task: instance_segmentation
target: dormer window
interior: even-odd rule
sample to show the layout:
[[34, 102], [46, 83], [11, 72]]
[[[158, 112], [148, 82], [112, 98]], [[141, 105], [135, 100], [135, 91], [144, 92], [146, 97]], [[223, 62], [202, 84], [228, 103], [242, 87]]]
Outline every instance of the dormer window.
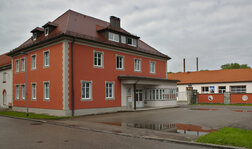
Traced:
[[127, 44], [126, 43], [126, 37], [125, 36], [121, 36], [121, 43]]
[[49, 32], [49, 27], [46, 27], [45, 30], [45, 36], [48, 36]]
[[36, 40], [37, 38], [37, 33], [33, 33], [33, 40]]
[[109, 32], [108, 34], [109, 38], [110, 41], [119, 42], [119, 35], [114, 33]]
[[130, 38], [128, 38], [128, 45], [136, 47], [137, 46], [137, 42], [136, 39]]

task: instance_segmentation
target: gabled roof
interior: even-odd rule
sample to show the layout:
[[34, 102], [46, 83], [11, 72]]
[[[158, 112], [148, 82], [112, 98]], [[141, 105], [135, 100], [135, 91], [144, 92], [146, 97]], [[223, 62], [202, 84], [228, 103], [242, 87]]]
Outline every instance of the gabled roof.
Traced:
[[6, 53], [1, 55], [0, 56], [0, 70], [2, 70], [2, 67], [10, 66], [11, 64], [11, 57], [7, 56]]
[[250, 69], [230, 69], [222, 70], [204, 71], [194, 72], [176, 73], [168, 73], [167, 78], [170, 79], [176, 79], [181, 81], [177, 83], [180, 84], [195, 84], [212, 83], [216, 83], [235, 82], [252, 82], [252, 69], [248, 68]]
[[[108, 40], [100, 34], [99, 34], [98, 30], [106, 29], [112, 29], [109, 22], [108, 22], [88, 16], [79, 13], [71, 10], [67, 11], [52, 22], [47, 22], [50, 24], [57, 25], [57, 27], [47, 36], [43, 36], [38, 37], [35, 41], [31, 38], [26, 41], [21, 45], [15, 49], [10, 52], [9, 55], [12, 55], [19, 51], [20, 51], [33, 45], [38, 44], [43, 41], [49, 40], [64, 35], [97, 42], [107, 44], [114, 46], [126, 48], [130, 50], [143, 52], [146, 53], [160, 57], [168, 59], [171, 59], [167, 55], [163, 54], [150, 46], [144, 42], [140, 40], [138, 40], [138, 47], [134, 47], [124, 44], [120, 43], [112, 42]], [[131, 34], [123, 29], [121, 28], [120, 27], [119, 31], [129, 35], [136, 36], [132, 34]]]

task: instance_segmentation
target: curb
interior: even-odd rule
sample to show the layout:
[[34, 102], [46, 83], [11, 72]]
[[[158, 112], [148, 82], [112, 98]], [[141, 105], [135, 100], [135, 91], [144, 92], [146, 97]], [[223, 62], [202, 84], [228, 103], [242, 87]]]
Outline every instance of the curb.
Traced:
[[163, 141], [176, 143], [181, 144], [195, 145], [200, 146], [212, 147], [217, 148], [234, 149], [245, 149], [241, 147], [228, 146], [224, 145], [210, 144], [205, 143], [191, 142], [178, 140], [174, 139], [162, 138], [158, 137], [144, 136], [140, 136], [134, 135], [127, 133], [119, 133], [110, 131], [106, 131], [95, 129], [83, 127], [72, 125], [56, 122], [33, 119], [18, 117], [8, 116], [4, 115], [0, 115], [0, 116], [5, 117], [11, 118], [24, 120], [37, 122], [50, 124], [53, 125], [62, 126], [64, 127], [75, 128], [83, 130], [97, 132], [111, 134], [122, 136], [138, 138], [146, 139], [150, 140]]

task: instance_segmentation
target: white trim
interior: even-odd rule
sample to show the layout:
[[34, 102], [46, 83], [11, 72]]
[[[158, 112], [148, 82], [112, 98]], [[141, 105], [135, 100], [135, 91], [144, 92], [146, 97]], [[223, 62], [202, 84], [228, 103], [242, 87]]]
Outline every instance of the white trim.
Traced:
[[[103, 51], [99, 51], [93, 50], [93, 60], [92, 58], [93, 62], [93, 67], [96, 68], [104, 68], [104, 52]], [[101, 65], [95, 65], [95, 53], [97, 53], [101, 54]], [[97, 63], [98, 63], [98, 62], [97, 61]]]
[[[31, 96], [31, 100], [35, 101], [37, 98], [37, 82], [31, 82]], [[32, 86], [35, 85], [35, 98], [33, 98], [33, 87]]]
[[[26, 61], [25, 57], [21, 57], [23, 58], [20, 58], [20, 72], [25, 72], [25, 71], [26, 67], [25, 69], [26, 65]], [[22, 60], [24, 60], [23, 63], [24, 61], [23, 66], [24, 66], [22, 70]]]
[[[154, 61], [149, 61], [150, 67], [150, 73], [152, 74], [156, 74], [156, 62]], [[154, 64], [154, 72], [152, 72], [151, 67], [152, 69], [151, 64]]]
[[[141, 65], [142, 62], [141, 58], [134, 58], [134, 68], [134, 72], [142, 72], [142, 70], [141, 66], [142, 64]], [[136, 70], [135, 63], [137, 62], [135, 60], [139, 60], [139, 64], [140, 66], [139, 65], [140, 70]]]
[[[19, 100], [20, 99], [19, 95], [20, 97], [20, 91], [19, 90], [20, 86], [19, 88], [20, 84], [15, 84], [15, 100]], [[18, 92], [18, 96], [17, 96], [16, 92], [17, 94], [17, 90]], [[17, 89], [18, 86], [18, 90]]]
[[[81, 101], [93, 101], [93, 95], [92, 97], [93, 88], [93, 86], [92, 88], [93, 84], [92, 80], [81, 80]], [[82, 98], [82, 83], [89, 83], [90, 87], [89, 85], [89, 98]]]
[[[116, 54], [116, 70], [124, 70], [124, 62], [125, 64], [124, 60], [125, 62], [125, 57], [121, 55]], [[117, 57], [122, 57], [122, 68], [117, 68]]]
[[[114, 100], [115, 98], [115, 82], [113, 81], [105, 81], [105, 100]], [[112, 97], [106, 97], [106, 85], [107, 83], [111, 83], [112, 85]]]
[[[25, 83], [24, 83], [20, 85], [20, 88], [21, 98], [19, 99], [24, 100], [25, 100], [26, 96], [26, 87]], [[22, 91], [22, 86], [24, 86], [24, 94]]]
[[[112, 32], [108, 32], [108, 40], [110, 41], [119, 42], [120, 40], [120, 35]], [[116, 40], [116, 36], [118, 36], [118, 40]], [[110, 35], [112, 35], [112, 38], [110, 38]]]
[[70, 62], [69, 57], [69, 50], [70, 52], [69, 46], [69, 42], [70, 41], [67, 40], [63, 41], [62, 46], [63, 47], [62, 50], [62, 60], [63, 58], [62, 63], [62, 71], [63, 69], [62, 74], [63, 72], [62, 77], [63, 75], [62, 80], [63, 92], [62, 90], [63, 95], [62, 100], [63, 98], [62, 104], [63, 102], [63, 110], [65, 111], [69, 110], [69, 89], [70, 91], [69, 84], [69, 60]]
[[45, 31], [45, 36], [48, 36], [50, 31], [49, 32], [49, 27], [46, 27], [44, 33]]
[[[50, 101], [50, 81], [43, 81], [43, 101]], [[48, 94], [49, 98], [44, 97], [46, 96], [45, 93], [46, 93], [45, 90], [45, 83], [49, 83], [49, 94], [48, 92], [49, 96]]]
[[[15, 73], [19, 73], [19, 68], [20, 70], [19, 65], [19, 59], [16, 59], [15, 62]], [[18, 69], [16, 69], [17, 67], [18, 66]], [[18, 61], [18, 65], [17, 64]]]
[[[47, 68], [50, 67], [50, 50], [49, 49], [44, 51], [43, 52], [43, 68]], [[45, 53], [48, 52], [48, 65], [45, 65]]]
[[[32, 54], [31, 57], [31, 70], [36, 70], [37, 68], [37, 54]], [[33, 64], [32, 57], [35, 56], [35, 67], [33, 69]]]

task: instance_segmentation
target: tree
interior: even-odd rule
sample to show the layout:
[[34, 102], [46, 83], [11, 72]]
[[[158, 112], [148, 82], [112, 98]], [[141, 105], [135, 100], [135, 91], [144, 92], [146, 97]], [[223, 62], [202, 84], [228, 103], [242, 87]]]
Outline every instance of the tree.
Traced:
[[241, 65], [237, 63], [232, 63], [228, 64], [225, 64], [221, 66], [222, 71], [224, 69], [244, 69], [249, 68], [251, 67], [246, 64], [241, 64]]

